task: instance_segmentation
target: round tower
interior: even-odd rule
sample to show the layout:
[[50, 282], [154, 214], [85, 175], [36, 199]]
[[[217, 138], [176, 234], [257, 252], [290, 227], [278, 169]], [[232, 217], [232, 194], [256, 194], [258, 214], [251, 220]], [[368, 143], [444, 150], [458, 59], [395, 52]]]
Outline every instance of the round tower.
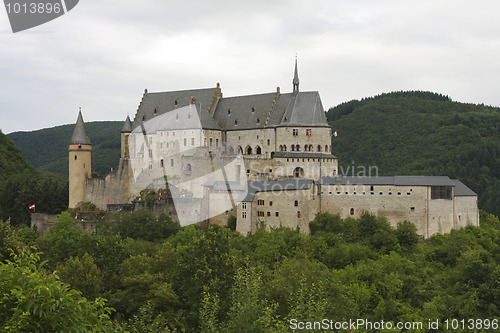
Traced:
[[76, 208], [77, 206], [85, 201], [86, 180], [91, 174], [91, 143], [87, 134], [81, 111], [79, 111], [78, 117], [76, 122], [71, 140], [68, 145], [69, 157], [69, 208]]
[[130, 135], [132, 131], [132, 124], [130, 119], [128, 115], [121, 131], [121, 157], [122, 159], [126, 159], [130, 158], [129, 153], [129, 147], [128, 140]]

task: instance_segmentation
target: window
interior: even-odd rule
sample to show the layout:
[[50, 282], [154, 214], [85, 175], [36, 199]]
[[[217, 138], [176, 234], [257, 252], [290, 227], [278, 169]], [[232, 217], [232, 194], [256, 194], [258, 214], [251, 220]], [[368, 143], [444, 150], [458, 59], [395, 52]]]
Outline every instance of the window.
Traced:
[[328, 152], [328, 145], [325, 145], [325, 152]]
[[297, 207], [299, 204], [298, 200], [295, 200], [294, 202], [294, 206]]
[[259, 199], [257, 202], [258, 205], [264, 205], [265, 204], [264, 200]]
[[411, 212], [412, 211], [415, 211], [415, 207], [410, 207]]
[[171, 161], [171, 167], [175, 166], [174, 165], [174, 159], [171, 159], [170, 163]]
[[296, 151], [300, 151], [300, 145], [296, 145]]
[[261, 154], [261, 148], [262, 147], [258, 146], [256, 148], [256, 154], [259, 155]]
[[162, 158], [160, 161], [160, 165], [163, 169], [164, 165], [164, 161]]
[[270, 217], [271, 216], [271, 212], [267, 212], [267, 217]]
[[195, 144], [195, 138], [191, 138], [191, 146], [194, 146]]
[[247, 208], [247, 204], [248, 203], [244, 202], [242, 204], [242, 209], [246, 210]]
[[213, 146], [213, 138], [210, 138], [209, 141], [210, 148], [211, 147]]
[[298, 136], [298, 129], [293, 129], [292, 132], [293, 136]]
[[267, 145], [270, 145], [270, 139], [267, 139]]
[[300, 218], [301, 218], [301, 212], [299, 211], [297, 211], [297, 217]]
[[273, 202], [271, 201], [269, 201], [269, 206], [272, 206], [273, 204]]
[[320, 152], [321, 152], [321, 145], [318, 145], [317, 147], [317, 151]]
[[243, 212], [242, 213], [242, 218], [245, 219], [246, 219], [247, 215], [247, 212], [245, 211]]
[[374, 191], [374, 186], [370, 186], [370, 191]]
[[291, 151], [295, 151], [295, 145], [292, 145], [291, 147]]
[[431, 199], [444, 199], [451, 200], [452, 188], [451, 186], [432, 186], [431, 189]]
[[265, 215], [263, 211], [258, 211], [257, 214], [258, 217], [264, 217]]
[[77, 160], [77, 155], [75, 155], [74, 159]]
[[354, 215], [354, 208], [351, 208], [350, 211], [350, 215]]
[[216, 147], [220, 146], [219, 145], [219, 139], [216, 139]]
[[184, 141], [184, 146], [187, 146], [187, 138], [184, 138], [183, 143]]
[[153, 156], [153, 150], [151, 149], [149, 149], [149, 158], [152, 158]]
[[278, 217], [279, 217], [279, 212], [275, 212], [275, 216]]

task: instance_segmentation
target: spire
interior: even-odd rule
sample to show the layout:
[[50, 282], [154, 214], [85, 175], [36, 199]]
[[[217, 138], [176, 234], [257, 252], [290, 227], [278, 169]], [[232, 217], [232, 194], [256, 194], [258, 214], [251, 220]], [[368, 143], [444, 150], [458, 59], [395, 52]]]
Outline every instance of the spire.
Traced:
[[295, 69], [293, 81], [292, 80], [293, 86], [293, 93], [296, 94], [299, 92], [299, 81], [298, 72], [297, 59], [297, 55], [295, 58]]
[[90, 145], [91, 143], [86, 131], [85, 125], [83, 119], [82, 114], [80, 109], [76, 123], [74, 129], [70, 144], [83, 144]]
[[127, 115], [125, 122], [121, 131], [121, 133], [131, 133], [132, 131], [132, 124], [129, 115]]

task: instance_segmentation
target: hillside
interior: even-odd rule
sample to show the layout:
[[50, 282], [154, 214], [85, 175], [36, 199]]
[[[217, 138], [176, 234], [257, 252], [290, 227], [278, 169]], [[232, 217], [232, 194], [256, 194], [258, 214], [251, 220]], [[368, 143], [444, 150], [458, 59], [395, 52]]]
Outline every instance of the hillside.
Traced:
[[[74, 124], [66, 125], [29, 132], [16, 132], [8, 134], [8, 137], [14, 141], [16, 145], [24, 151], [27, 160], [34, 166], [39, 169], [65, 175], [68, 175], [68, 158], [67, 145], [71, 138], [73, 132]], [[107, 174], [111, 167], [117, 167], [120, 156], [120, 132], [124, 122], [110, 121], [108, 122], [90, 122], [85, 125], [92, 144], [92, 170], [100, 174]]]
[[0, 182], [8, 177], [33, 168], [26, 160], [24, 156], [23, 151], [15, 145], [13, 141], [0, 131]]
[[7, 221], [9, 218], [12, 225], [17, 225], [24, 224], [29, 225], [30, 221], [30, 213], [34, 211], [27, 208], [31, 205], [35, 203], [37, 212], [49, 213], [54, 214], [66, 209], [68, 204], [68, 189], [67, 180], [49, 173], [37, 170], [25, 160], [22, 150], [15, 146], [14, 142], [0, 131], [0, 221]]
[[339, 157], [339, 172], [352, 174], [353, 166], [356, 173], [363, 170], [358, 166], [378, 166], [379, 175], [445, 175], [462, 180], [479, 195], [479, 207], [491, 213], [500, 214], [500, 108], [454, 102], [446, 96], [423, 92], [396, 92], [341, 104], [328, 110], [327, 117], [333, 129], [338, 131], [338, 137], [332, 139], [333, 153]]

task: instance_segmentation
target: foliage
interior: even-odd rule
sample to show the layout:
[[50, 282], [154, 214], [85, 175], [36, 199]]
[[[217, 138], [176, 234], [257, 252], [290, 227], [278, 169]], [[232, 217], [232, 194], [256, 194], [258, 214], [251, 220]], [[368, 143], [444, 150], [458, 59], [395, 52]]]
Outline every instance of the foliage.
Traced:
[[[363, 318], [367, 320], [400, 322], [417, 321], [427, 323], [428, 319], [465, 318], [497, 318], [500, 314], [500, 222], [496, 216], [481, 211], [479, 227], [470, 226], [425, 240], [419, 239], [412, 224], [403, 220], [393, 229], [384, 218], [366, 214], [358, 218], [341, 219], [338, 215], [320, 214], [310, 223], [311, 235], [305, 235], [287, 228], [260, 229], [254, 234], [245, 237], [227, 227], [209, 226], [204, 228], [190, 225], [151, 239], [158, 227], [158, 219], [146, 212], [139, 212], [133, 217], [138, 236], [123, 238], [117, 228], [118, 222], [104, 222], [96, 233], [90, 234], [74, 226], [74, 221], [69, 213], [63, 212], [49, 233], [33, 240], [44, 252], [46, 277], [55, 270], [61, 279], [90, 299], [105, 297], [116, 311], [114, 329], [135, 332], [281, 332], [289, 330], [292, 321], [319, 321], [325, 318], [335, 321]], [[16, 230], [9, 230], [3, 235], [10, 235], [13, 245], [19, 242]], [[18, 263], [16, 267], [25, 267], [28, 263]]]
[[379, 175], [445, 175], [461, 180], [479, 195], [479, 207], [491, 213], [500, 215], [500, 112], [498, 108], [453, 102], [446, 96], [425, 92], [396, 92], [344, 103], [329, 110], [327, 114], [331, 127], [339, 133], [338, 137], [332, 139], [332, 149], [334, 154], [339, 157], [339, 174], [356, 175], [371, 166], [377, 167]]
[[13, 141], [0, 131], [0, 182], [8, 178], [9, 176], [17, 174], [26, 170], [33, 170], [33, 167], [25, 160], [24, 155], [22, 150], [15, 145]]
[[69, 288], [68, 284], [61, 282], [56, 275], [46, 273], [43, 268], [43, 263], [39, 264], [39, 254], [26, 249], [20, 249], [19, 254], [15, 254], [12, 262], [0, 263], [0, 330], [5, 332], [113, 332], [114, 330], [108, 317], [112, 310], [105, 306], [105, 301], [101, 299], [90, 301], [83, 297], [79, 291]]

